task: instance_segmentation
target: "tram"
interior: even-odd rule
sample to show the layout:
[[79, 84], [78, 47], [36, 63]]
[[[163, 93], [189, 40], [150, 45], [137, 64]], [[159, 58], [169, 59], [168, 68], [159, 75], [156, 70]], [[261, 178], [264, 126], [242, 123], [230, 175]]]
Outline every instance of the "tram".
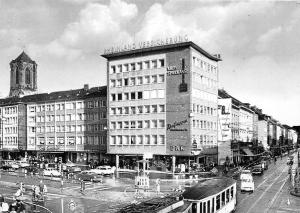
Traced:
[[182, 194], [184, 199], [185, 205], [184, 209], [181, 209], [180, 213], [227, 213], [234, 212], [236, 208], [236, 180], [229, 178], [215, 178], [213, 179], [209, 179], [199, 183], [188, 189]]

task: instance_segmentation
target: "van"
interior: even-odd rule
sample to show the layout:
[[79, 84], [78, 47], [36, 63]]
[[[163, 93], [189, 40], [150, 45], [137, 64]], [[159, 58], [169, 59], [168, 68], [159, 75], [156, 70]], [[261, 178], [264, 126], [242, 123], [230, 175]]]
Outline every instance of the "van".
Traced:
[[240, 176], [241, 184], [241, 192], [245, 192], [243, 191], [250, 192], [254, 192], [254, 184], [253, 177], [251, 173], [251, 171], [245, 170], [243, 173], [243, 170]]

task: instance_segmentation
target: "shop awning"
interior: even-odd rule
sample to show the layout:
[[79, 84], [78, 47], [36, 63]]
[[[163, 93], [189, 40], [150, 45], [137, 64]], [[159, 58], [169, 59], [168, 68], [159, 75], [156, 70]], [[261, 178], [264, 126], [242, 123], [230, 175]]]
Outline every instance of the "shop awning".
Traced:
[[242, 151], [248, 156], [255, 156], [251, 151], [250, 149], [246, 148], [242, 148]]

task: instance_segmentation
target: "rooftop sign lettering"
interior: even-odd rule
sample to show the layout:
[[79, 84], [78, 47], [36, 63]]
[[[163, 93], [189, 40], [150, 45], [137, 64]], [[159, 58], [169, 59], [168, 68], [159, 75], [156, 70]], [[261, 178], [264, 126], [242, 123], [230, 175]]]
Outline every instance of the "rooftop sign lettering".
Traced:
[[112, 54], [116, 53], [129, 51], [139, 49], [149, 48], [154, 47], [166, 45], [181, 43], [190, 41], [189, 40], [187, 35], [182, 36], [180, 35], [178, 36], [170, 37], [163, 39], [159, 39], [148, 41], [146, 41], [135, 43], [121, 45], [105, 49], [104, 51], [104, 55], [108, 54]]

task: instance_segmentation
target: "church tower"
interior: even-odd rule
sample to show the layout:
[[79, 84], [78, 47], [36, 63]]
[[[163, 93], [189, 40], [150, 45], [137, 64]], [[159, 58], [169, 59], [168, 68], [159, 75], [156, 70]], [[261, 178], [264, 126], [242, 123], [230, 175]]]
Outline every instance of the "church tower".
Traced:
[[34, 61], [23, 51], [16, 59], [11, 61], [10, 64], [11, 71], [10, 80], [10, 92], [9, 97], [18, 96], [16, 97], [21, 97], [27, 95], [35, 94], [37, 91], [37, 65], [35, 61]]

